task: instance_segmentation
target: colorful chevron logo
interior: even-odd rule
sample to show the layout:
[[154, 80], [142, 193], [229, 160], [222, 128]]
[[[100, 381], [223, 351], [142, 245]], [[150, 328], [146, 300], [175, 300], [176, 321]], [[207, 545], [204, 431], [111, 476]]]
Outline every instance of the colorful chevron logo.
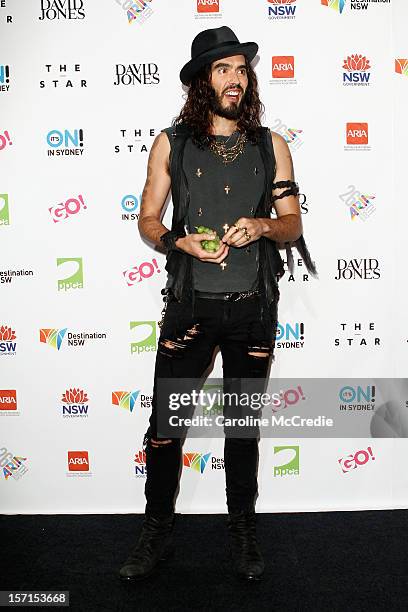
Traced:
[[136, 402], [138, 396], [140, 391], [139, 390], [135, 391], [120, 391], [112, 392], [112, 404], [119, 406], [128, 410], [132, 412]]
[[345, 5], [345, 0], [321, 0], [321, 4], [323, 5], [331, 8], [338, 11], [341, 14], [343, 12]]
[[68, 329], [66, 328], [60, 330], [56, 329], [40, 329], [40, 342], [48, 344], [54, 348], [60, 349], [63, 339]]
[[403, 75], [408, 76], [408, 59], [406, 58], [398, 58], [400, 59], [395, 59], [395, 72]]
[[211, 453], [201, 454], [203, 453], [183, 453], [183, 465], [191, 468], [201, 473], [201, 475], [204, 471]]

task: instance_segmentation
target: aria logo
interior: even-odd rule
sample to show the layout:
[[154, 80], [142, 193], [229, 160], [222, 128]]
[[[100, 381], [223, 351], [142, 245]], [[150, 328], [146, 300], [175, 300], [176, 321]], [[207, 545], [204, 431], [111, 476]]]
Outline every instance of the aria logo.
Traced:
[[136, 465], [134, 466], [135, 472], [135, 477], [140, 478], [146, 478], [147, 473], [146, 468], [146, 452], [143, 450], [139, 450], [135, 455], [134, 462]]
[[357, 150], [364, 150], [366, 151], [371, 150], [371, 146], [368, 145], [368, 123], [363, 123], [346, 123], [346, 143], [347, 143], [344, 147], [344, 151]]
[[339, 195], [340, 200], [348, 207], [351, 221], [353, 221], [358, 218], [362, 221], [366, 221], [373, 213], [375, 211], [376, 207], [374, 202], [375, 196], [362, 194], [354, 185], [349, 185], [347, 191]]
[[215, 19], [223, 17], [220, 11], [220, 0], [193, 0], [196, 5], [196, 13], [195, 18], [210, 18]]
[[329, 7], [335, 10], [341, 14], [343, 12], [345, 5], [345, 0], [321, 0], [321, 4], [325, 6]]
[[14, 330], [10, 327], [6, 325], [2, 325], [0, 328], [0, 356], [14, 356], [16, 353], [16, 342], [13, 341], [16, 340], [16, 335]]
[[41, 8], [41, 15], [38, 20], [43, 20], [45, 19], [53, 21], [63, 19], [68, 20], [85, 19], [84, 4], [83, 0], [40, 0]]
[[81, 78], [79, 74], [81, 69], [80, 64], [73, 64], [72, 67], [67, 67], [67, 64], [45, 64], [46, 72], [46, 79], [40, 80], [39, 84], [41, 89], [50, 87], [55, 89], [58, 88], [78, 88], [82, 89], [87, 87], [87, 81]]
[[402, 75], [407, 76], [408, 76], [408, 58], [398, 58], [400, 59], [395, 59], [395, 72]]
[[274, 6], [268, 6], [268, 15], [269, 19], [294, 19], [296, 11], [296, 6], [295, 4], [296, 0], [268, 0], [268, 2]]
[[8, 194], [0, 194], [0, 226], [5, 225], [3, 226], [11, 224], [10, 223], [9, 206]]
[[353, 54], [345, 59], [343, 65], [344, 72], [343, 73], [343, 86], [368, 86], [370, 83], [370, 78], [371, 74], [369, 71], [371, 67], [368, 59], [364, 56], [360, 54]]
[[74, 129], [72, 132], [66, 129], [61, 131], [55, 129], [48, 132], [46, 136], [46, 142], [50, 148], [46, 151], [48, 156], [81, 156], [84, 151], [84, 135], [82, 129]]
[[380, 339], [377, 335], [374, 322], [345, 322], [340, 324], [340, 331], [338, 335], [334, 340], [334, 346], [343, 348], [346, 347], [358, 347], [362, 346], [371, 348], [380, 346]]
[[68, 451], [68, 476], [91, 476], [92, 474], [90, 470], [89, 454], [88, 451], [83, 450], [81, 451]]
[[284, 477], [285, 476], [295, 476], [299, 475], [299, 446], [274, 446], [274, 455], [277, 455], [279, 453], [283, 453], [283, 459], [281, 455], [280, 459], [284, 461], [284, 463], [279, 465], [274, 465], [274, 476]]
[[304, 348], [304, 323], [300, 322], [295, 323], [277, 324], [276, 343], [277, 348]]
[[337, 276], [334, 276], [335, 280], [354, 280], [358, 279], [365, 280], [379, 280], [381, 273], [378, 260], [374, 258], [369, 258], [356, 259], [349, 259], [351, 260], [341, 259], [337, 259]]
[[18, 414], [17, 409], [17, 403], [16, 390], [0, 390], [0, 414], [6, 414], [10, 412], [15, 415]]
[[192, 452], [187, 453], [183, 453], [183, 466], [190, 468], [202, 474], [204, 471], [208, 462], [209, 456], [210, 458], [211, 453], [205, 453], [207, 454]]
[[296, 84], [295, 75], [295, 60], [294, 56], [272, 56], [272, 81], [270, 81], [270, 84]]
[[339, 397], [340, 403], [338, 408], [342, 411], [371, 411], [375, 409], [375, 385], [368, 385], [364, 386], [360, 385], [355, 386], [353, 385], [346, 385], [341, 388], [339, 392]]
[[131, 342], [131, 354], [135, 353], [140, 354], [146, 352], [153, 352], [157, 350], [156, 341], [156, 321], [130, 321], [130, 330], [135, 330], [135, 334], [141, 339]]
[[1, 447], [0, 450], [0, 468], [6, 481], [11, 477], [18, 480], [25, 475], [29, 468], [25, 464], [28, 457], [16, 456], [5, 447]]
[[65, 291], [72, 289], [83, 289], [83, 265], [82, 258], [57, 258], [57, 266], [61, 266], [65, 264], [72, 264], [65, 267], [67, 271], [68, 276], [64, 279], [58, 280], [58, 291], [64, 290]]
[[[155, 137], [155, 128], [150, 128], [145, 130], [139, 129], [128, 130], [126, 129], [120, 129], [122, 140], [121, 144], [114, 145], [114, 149], [115, 153], [127, 152], [128, 153], [147, 152], [148, 150], [146, 143], [146, 139]], [[149, 146], [152, 142], [148, 142]]]
[[135, 212], [141, 203], [142, 199], [142, 195], [140, 193], [139, 197], [129, 194], [123, 197], [121, 201], [122, 214], [122, 221], [134, 221], [139, 219], [139, 213]]
[[0, 64], [0, 92], [3, 91], [8, 91], [10, 86], [10, 69], [9, 65], [6, 65]]
[[60, 401], [63, 403], [62, 416], [65, 418], [84, 418], [88, 417], [88, 410], [89, 406], [87, 403], [89, 400], [86, 392], [78, 388], [66, 389]]

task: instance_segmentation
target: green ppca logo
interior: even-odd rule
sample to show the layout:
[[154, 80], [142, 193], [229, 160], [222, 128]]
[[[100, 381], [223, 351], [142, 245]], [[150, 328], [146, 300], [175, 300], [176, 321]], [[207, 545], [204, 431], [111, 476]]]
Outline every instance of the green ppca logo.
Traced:
[[9, 219], [9, 213], [8, 194], [0, 194], [0, 226], [3, 225], [9, 225], [10, 220]]
[[69, 266], [70, 269], [74, 268], [75, 270], [73, 274], [66, 278], [58, 280], [58, 291], [62, 290], [66, 291], [70, 289], [83, 289], [83, 265], [82, 258], [57, 258], [57, 266], [65, 264], [72, 261], [74, 265]]
[[274, 454], [284, 451], [293, 451], [288, 455], [293, 457], [286, 463], [282, 465], [274, 467], [274, 476], [299, 475], [299, 446], [274, 446]]
[[138, 330], [138, 337], [142, 336], [141, 340], [131, 343], [131, 352], [132, 354], [136, 353], [139, 354], [144, 352], [155, 351], [157, 350], [156, 345], [156, 321], [130, 321], [130, 330], [143, 326], [142, 328]]

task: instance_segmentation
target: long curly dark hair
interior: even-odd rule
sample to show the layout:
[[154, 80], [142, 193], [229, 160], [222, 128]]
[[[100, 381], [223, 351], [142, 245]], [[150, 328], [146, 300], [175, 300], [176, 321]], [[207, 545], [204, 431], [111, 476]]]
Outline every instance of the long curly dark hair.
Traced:
[[[207, 64], [193, 78], [189, 87], [187, 99], [178, 117], [174, 119], [172, 125], [186, 124], [191, 131], [193, 142], [203, 149], [214, 137], [210, 132], [211, 125], [212, 101], [216, 99], [216, 93], [210, 83], [211, 64]], [[237, 122], [237, 129], [241, 132], [246, 133], [247, 138], [251, 143], [256, 143], [258, 139], [258, 129], [261, 125], [261, 117], [264, 112], [264, 106], [259, 97], [257, 76], [246, 56], [245, 58], [248, 80], [248, 86], [242, 101], [242, 112]]]

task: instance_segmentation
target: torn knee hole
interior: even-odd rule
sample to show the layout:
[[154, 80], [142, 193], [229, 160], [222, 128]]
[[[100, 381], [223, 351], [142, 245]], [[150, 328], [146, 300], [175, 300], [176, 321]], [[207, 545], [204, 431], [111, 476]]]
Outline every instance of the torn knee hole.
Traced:
[[185, 350], [190, 342], [193, 341], [196, 336], [202, 332], [198, 329], [199, 323], [195, 323], [192, 327], [188, 329], [183, 333], [177, 336], [175, 340], [168, 338], [161, 339], [159, 343], [160, 348], [164, 354], [169, 355], [179, 354]]
[[269, 358], [271, 353], [271, 350], [269, 346], [250, 346], [248, 350], [248, 355], [251, 356], [259, 358]]

